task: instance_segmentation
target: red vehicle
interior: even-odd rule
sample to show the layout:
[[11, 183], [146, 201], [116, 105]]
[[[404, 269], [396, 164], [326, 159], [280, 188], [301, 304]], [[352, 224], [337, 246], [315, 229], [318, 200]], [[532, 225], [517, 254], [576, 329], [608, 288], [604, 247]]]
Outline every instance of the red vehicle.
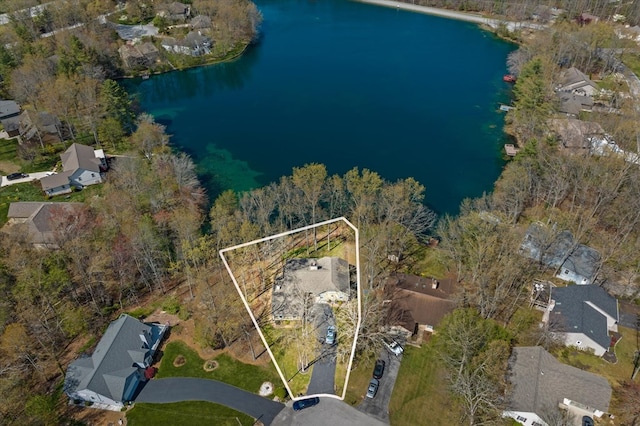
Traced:
[[515, 83], [516, 79], [516, 77], [508, 74], [503, 76], [503, 81], [511, 83]]

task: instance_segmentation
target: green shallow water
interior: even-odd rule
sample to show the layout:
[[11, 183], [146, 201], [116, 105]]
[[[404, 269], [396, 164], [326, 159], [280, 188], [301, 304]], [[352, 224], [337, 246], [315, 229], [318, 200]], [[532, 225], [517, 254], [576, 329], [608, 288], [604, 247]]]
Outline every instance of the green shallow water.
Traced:
[[503, 116], [498, 110], [498, 104], [509, 100], [509, 88], [502, 80], [506, 57], [514, 46], [494, 38], [473, 24], [342, 0], [264, 0], [256, 2], [264, 17], [261, 39], [237, 61], [124, 82], [129, 91], [137, 94], [142, 108], [167, 127], [175, 145], [190, 154], [198, 164], [202, 180], [212, 197], [227, 188], [243, 191], [272, 182], [291, 172], [292, 167], [315, 161], [326, 164], [330, 173], [343, 173], [355, 166], [374, 170], [390, 181], [412, 176], [426, 186], [426, 203], [440, 213], [456, 213], [462, 199], [490, 191], [504, 164], [500, 152], [506, 138], [502, 131]]

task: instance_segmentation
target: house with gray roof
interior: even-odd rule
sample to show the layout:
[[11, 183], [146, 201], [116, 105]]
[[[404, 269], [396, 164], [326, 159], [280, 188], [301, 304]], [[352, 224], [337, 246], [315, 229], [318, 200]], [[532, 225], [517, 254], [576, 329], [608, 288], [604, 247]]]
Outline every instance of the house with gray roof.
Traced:
[[40, 180], [43, 190], [47, 196], [53, 196], [71, 192], [74, 187], [80, 189], [87, 186], [103, 182], [103, 174], [107, 169], [107, 163], [103, 150], [97, 150], [85, 145], [74, 143], [61, 155], [63, 172], [45, 177]]
[[9, 118], [14, 117], [19, 115], [21, 111], [20, 106], [13, 100], [0, 100], [0, 121]]
[[168, 327], [164, 325], [144, 323], [128, 315], [124, 314], [111, 323], [91, 356], [80, 358], [72, 362], [67, 369], [64, 385], [64, 391], [75, 404], [87, 403], [99, 408], [118, 411], [123, 407], [125, 403], [132, 400], [139, 385], [149, 377], [144, 374], [153, 362], [153, 358]]
[[57, 248], [57, 243], [56, 234], [61, 227], [68, 227], [70, 221], [77, 217], [78, 212], [84, 207], [84, 203], [44, 202], [14, 202], [9, 205], [8, 220], [1, 231], [10, 235], [14, 238], [20, 240], [33, 244], [36, 248]]
[[548, 227], [540, 223], [532, 223], [527, 230], [523, 241], [520, 247], [521, 254], [548, 267], [557, 269], [556, 278], [582, 285], [593, 284], [600, 266], [601, 257], [598, 251], [585, 245], [579, 244], [574, 238], [570, 231], [566, 230], [558, 232], [552, 227]]
[[200, 31], [190, 31], [184, 38], [178, 39], [171, 37], [167, 37], [162, 40], [161, 45], [166, 51], [179, 54], [194, 56], [200, 56], [211, 53], [211, 48], [213, 44], [211, 39]]
[[190, 17], [191, 13], [191, 9], [189, 5], [179, 2], [170, 2], [172, 3], [163, 4], [156, 7], [157, 15], [168, 19], [175, 22], [178, 21], [186, 21]]
[[554, 325], [554, 331], [562, 333], [566, 346], [572, 346], [582, 350], [592, 350], [598, 356], [604, 355], [611, 345], [610, 331], [617, 332], [617, 324], [619, 320], [619, 311], [617, 299], [608, 294], [602, 287], [595, 285], [570, 286], [564, 287], [555, 287], [551, 289], [551, 302], [544, 316], [543, 320]]
[[272, 316], [274, 320], [302, 320], [304, 316], [304, 309], [309, 296], [314, 298], [315, 303], [328, 303], [348, 301], [350, 296], [350, 276], [349, 265], [346, 260], [336, 257], [324, 257], [319, 259], [297, 258], [287, 260], [283, 269], [283, 274], [277, 278], [273, 286], [272, 299]]
[[596, 84], [583, 73], [575, 67], [572, 67], [562, 72], [559, 83], [556, 88], [556, 92], [566, 92], [578, 95], [593, 97], [599, 90]]
[[561, 363], [541, 347], [514, 347], [509, 361], [510, 373], [509, 379], [512, 385], [512, 389], [507, 408], [503, 415], [509, 417], [526, 426], [545, 426], [549, 425], [545, 419], [549, 420], [558, 409], [565, 409], [576, 418], [580, 419], [585, 415], [592, 417], [600, 417], [608, 411], [612, 392], [611, 386], [605, 378]]

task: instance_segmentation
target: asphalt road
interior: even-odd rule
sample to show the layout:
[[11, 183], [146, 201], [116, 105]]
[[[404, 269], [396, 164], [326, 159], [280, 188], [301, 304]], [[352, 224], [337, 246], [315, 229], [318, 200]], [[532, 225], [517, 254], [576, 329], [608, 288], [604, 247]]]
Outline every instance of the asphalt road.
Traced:
[[265, 425], [270, 425], [274, 419], [285, 407], [282, 403], [276, 402], [233, 386], [214, 380], [191, 378], [167, 378], [163, 379], [152, 379], [145, 385], [136, 398], [136, 402], [157, 403], [167, 403], [185, 401], [206, 401], [224, 405], [258, 419]]
[[318, 405], [299, 411], [293, 411], [291, 407], [292, 403], [288, 403], [286, 408], [282, 410], [272, 423], [273, 426], [376, 426], [384, 426], [389, 424], [372, 417], [337, 399], [325, 397], [321, 397]]
[[[379, 358], [384, 360], [386, 364], [383, 376], [379, 381], [379, 386], [377, 394], [374, 398], [367, 398], [366, 395], [364, 399], [357, 407], [357, 409], [374, 417], [386, 423], [389, 423], [389, 412], [388, 407], [399, 369], [402, 355], [399, 358], [389, 352], [391, 351], [384, 349], [380, 354]], [[367, 389], [363, 389], [361, 393], [366, 394]]]

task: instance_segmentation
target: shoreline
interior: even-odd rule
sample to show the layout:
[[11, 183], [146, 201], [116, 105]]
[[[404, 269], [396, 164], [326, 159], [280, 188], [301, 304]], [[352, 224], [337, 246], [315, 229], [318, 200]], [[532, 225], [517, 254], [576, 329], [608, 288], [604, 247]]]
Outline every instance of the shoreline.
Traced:
[[535, 29], [541, 29], [545, 26], [529, 22], [521, 22], [507, 21], [486, 17], [482, 15], [437, 8], [406, 3], [401, 1], [383, 0], [352, 0], [357, 2], [375, 5], [402, 10], [421, 13], [444, 18], [451, 19], [484, 25], [496, 29], [503, 25], [511, 31], [522, 28]]

